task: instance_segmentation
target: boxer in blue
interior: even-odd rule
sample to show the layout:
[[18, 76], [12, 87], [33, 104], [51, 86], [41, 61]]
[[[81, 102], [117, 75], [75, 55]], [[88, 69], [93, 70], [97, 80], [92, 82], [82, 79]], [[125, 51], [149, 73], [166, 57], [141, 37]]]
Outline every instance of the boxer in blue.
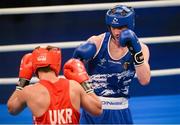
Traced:
[[82, 109], [82, 113], [80, 121], [81, 124], [132, 124], [133, 122], [131, 114], [128, 106], [129, 90], [129, 86], [133, 84], [132, 82], [135, 74], [136, 74], [140, 84], [142, 85], [146, 85], [149, 83], [151, 75], [150, 72], [150, 67], [148, 62], [149, 58], [149, 50], [147, 46], [142, 42], [138, 40], [138, 38], [134, 32], [135, 16], [134, 8], [122, 5], [118, 5], [113, 8], [108, 10], [106, 14], [106, 22], [109, 32], [106, 32], [99, 35], [90, 37], [86, 42], [75, 49], [73, 57], [83, 60], [86, 64], [91, 80], [87, 81], [93, 83], [94, 92], [98, 95], [102, 102], [103, 106], [103, 111], [102, 115], [98, 116], [92, 116]]

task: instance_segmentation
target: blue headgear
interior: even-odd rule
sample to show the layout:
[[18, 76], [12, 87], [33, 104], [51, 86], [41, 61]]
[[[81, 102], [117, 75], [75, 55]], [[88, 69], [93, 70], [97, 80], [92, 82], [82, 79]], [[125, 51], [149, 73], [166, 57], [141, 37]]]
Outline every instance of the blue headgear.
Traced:
[[108, 10], [106, 14], [106, 23], [108, 26], [117, 27], [126, 26], [130, 29], [133, 30], [134, 28], [135, 22], [134, 17], [135, 19], [135, 13], [133, 8], [123, 5], [118, 5], [113, 8]]

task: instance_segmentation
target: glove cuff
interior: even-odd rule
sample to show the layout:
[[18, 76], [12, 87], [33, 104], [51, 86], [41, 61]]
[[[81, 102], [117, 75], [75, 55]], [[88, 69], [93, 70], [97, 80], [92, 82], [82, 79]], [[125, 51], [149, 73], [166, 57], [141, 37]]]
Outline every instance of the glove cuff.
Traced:
[[91, 83], [87, 82], [83, 82], [82, 84], [81, 82], [81, 85], [84, 89], [86, 92], [87, 93], [92, 93], [93, 91], [93, 89]]
[[138, 52], [133, 55], [134, 62], [136, 66], [138, 66], [144, 63], [144, 57], [142, 51]]
[[23, 89], [24, 88], [18, 85], [16, 85], [16, 90], [18, 90], [19, 91]]
[[22, 90], [23, 88], [24, 87], [28, 85], [29, 85], [30, 81], [24, 78], [19, 78], [18, 84], [16, 86], [16, 90]]
[[16, 86], [16, 90], [22, 90], [23, 88], [24, 87], [30, 84], [30, 81], [27, 79], [23, 78], [19, 78], [18, 84]]

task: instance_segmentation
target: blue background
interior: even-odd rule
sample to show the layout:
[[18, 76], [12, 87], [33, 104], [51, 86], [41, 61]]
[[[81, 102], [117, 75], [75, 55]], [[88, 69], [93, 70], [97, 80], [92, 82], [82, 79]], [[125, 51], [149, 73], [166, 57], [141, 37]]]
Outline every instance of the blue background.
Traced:
[[[31, 43], [43, 43], [71, 41], [85, 40], [89, 37], [93, 35], [97, 35], [103, 32], [106, 32], [107, 30], [104, 19], [106, 11], [86, 11], [82, 12], [72, 12], [60, 13], [38, 14], [5, 15], [0, 15], [0, 45], [28, 44]], [[151, 113], [160, 109], [159, 113], [165, 113], [172, 111], [177, 113], [173, 115], [168, 114], [174, 118], [178, 117], [174, 122], [173, 118], [168, 121], [167, 117], [166, 120], [159, 114], [159, 119], [162, 118], [162, 120], [158, 122], [157, 118], [155, 123], [180, 123], [180, 114], [178, 114], [178, 110], [180, 112], [179, 102], [180, 98], [180, 75], [174, 75], [172, 76], [152, 77], [149, 86], [141, 86], [136, 79], [130, 89], [132, 108], [134, 118], [136, 123], [154, 123], [151, 118], [149, 121], [145, 122], [141, 115], [139, 116], [142, 112], [138, 112], [138, 107], [145, 113], [144, 117], [150, 118], [157, 116], [148, 116], [147, 112]], [[138, 37], [168, 36], [175, 35], [180, 35], [180, 7], [159, 7], [157, 8], [147, 8], [135, 9], [136, 13], [136, 26], [135, 31]], [[180, 43], [165, 43], [163, 44], [148, 44], [150, 51], [150, 65], [152, 70], [171, 68], [180, 68], [180, 60], [179, 56], [180, 50]], [[18, 73], [20, 60], [23, 55], [30, 51], [20, 51], [16, 52], [0, 52], [0, 78], [7, 77], [18, 77]], [[0, 104], [5, 104], [7, 100], [13, 91], [16, 85], [0, 85]], [[0, 123], [8, 123], [8, 118], [13, 119], [14, 117], [8, 115], [5, 120], [2, 116], [3, 112], [7, 114], [7, 110], [5, 105], [1, 105], [0, 108]], [[27, 119], [30, 114], [27, 108], [19, 117], [18, 115], [17, 123], [23, 123], [22, 118], [26, 117], [25, 123], [29, 123], [32, 119]], [[63, 63], [69, 59], [72, 55], [74, 49], [62, 49], [63, 57]], [[153, 107], [151, 106], [157, 102], [160, 98], [162, 103], [159, 103]], [[150, 106], [149, 110], [142, 107], [147, 104]], [[164, 109], [160, 106], [165, 104]], [[134, 104], [139, 106], [134, 107], [133, 106]], [[154, 101], [149, 102], [149, 99]], [[165, 120], [164, 122], [161, 121]]]

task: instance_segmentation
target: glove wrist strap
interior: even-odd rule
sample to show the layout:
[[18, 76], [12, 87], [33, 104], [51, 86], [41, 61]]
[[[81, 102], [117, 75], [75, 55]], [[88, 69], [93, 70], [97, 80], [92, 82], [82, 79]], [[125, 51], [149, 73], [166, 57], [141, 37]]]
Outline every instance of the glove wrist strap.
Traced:
[[92, 93], [93, 91], [92, 85], [88, 82], [85, 82], [81, 83], [81, 85], [84, 89], [86, 92], [87, 93]]
[[138, 52], [133, 55], [134, 62], [136, 66], [138, 66], [144, 63], [144, 57], [142, 51]]
[[29, 85], [30, 81], [24, 78], [19, 78], [18, 85], [16, 85], [16, 90], [22, 90], [23, 88], [24, 87], [28, 85]]
[[22, 90], [24, 88], [18, 85], [16, 85], [16, 90]]

